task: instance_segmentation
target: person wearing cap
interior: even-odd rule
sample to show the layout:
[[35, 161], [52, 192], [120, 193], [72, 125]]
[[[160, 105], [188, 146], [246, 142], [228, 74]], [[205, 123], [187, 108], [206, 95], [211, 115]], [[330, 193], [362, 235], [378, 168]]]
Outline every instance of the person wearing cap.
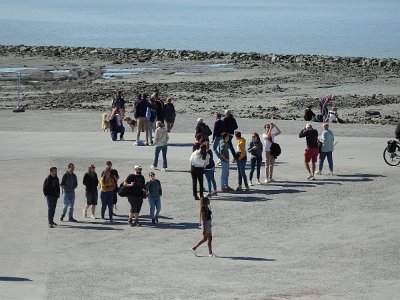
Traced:
[[[112, 177], [115, 182], [115, 185], [116, 187], [113, 192], [113, 211], [118, 209], [117, 208], [118, 194], [117, 195], [118, 189], [118, 185], [119, 175], [117, 170], [112, 168], [112, 163], [111, 161], [107, 161], [105, 165], [105, 170], [109, 170], [111, 175], [111, 179]], [[101, 176], [102, 178], [104, 174], [104, 170], [101, 174]], [[113, 215], [115, 215], [114, 212]]]
[[159, 155], [161, 150], [163, 157], [163, 167], [160, 171], [166, 171], [168, 166], [167, 165], [167, 145], [169, 138], [168, 132], [161, 121], [157, 121], [156, 124], [156, 128], [154, 140], [155, 148], [155, 155], [153, 163], [154, 164], [150, 167], [153, 169], [157, 168]]
[[[313, 129], [311, 124], [307, 123], [305, 127], [306, 128], [303, 128], [299, 134], [299, 138], [301, 138], [305, 137], [307, 146], [305, 150], [304, 157], [304, 161], [305, 167], [308, 173], [307, 179], [310, 180], [314, 180], [314, 176], [316, 168], [316, 164], [319, 152], [318, 141], [318, 131], [315, 129]], [[310, 169], [310, 164], [309, 166], [310, 160], [312, 163], [312, 169]]]
[[88, 169], [83, 178], [83, 185], [85, 185], [85, 194], [87, 201], [85, 208], [83, 210], [83, 217], [87, 219], [87, 211], [91, 206], [91, 219], [95, 219], [95, 208], [97, 204], [98, 198], [98, 190], [97, 190], [99, 182], [97, 175], [95, 171], [95, 167], [93, 164], [88, 167]]
[[196, 134], [194, 135], [201, 134], [202, 136], [202, 142], [210, 141], [209, 140], [209, 136], [212, 135], [212, 131], [210, 130], [209, 126], [205, 124], [203, 119], [201, 118], [200, 117], [197, 121], [197, 125], [195, 130], [196, 132]]
[[234, 135], [235, 130], [239, 128], [238, 127], [237, 123], [230, 110], [225, 110], [223, 121], [225, 131], [229, 134], [229, 138], [228, 145], [232, 155], [234, 158], [236, 155], [236, 153], [232, 143], [232, 139]]
[[146, 196], [146, 190], [145, 179], [142, 174], [142, 168], [140, 165], [136, 165], [134, 168], [133, 174], [130, 174], [126, 179], [123, 184], [127, 188], [129, 188], [128, 202], [129, 202], [131, 207], [128, 220], [128, 224], [132, 227], [137, 226], [139, 223], [138, 217], [143, 203], [143, 200]]

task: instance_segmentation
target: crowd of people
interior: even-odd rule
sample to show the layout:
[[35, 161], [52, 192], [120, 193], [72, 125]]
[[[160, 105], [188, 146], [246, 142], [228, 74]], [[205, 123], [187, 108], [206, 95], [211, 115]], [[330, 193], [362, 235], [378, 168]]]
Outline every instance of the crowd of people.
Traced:
[[[196, 256], [196, 249], [208, 240], [209, 255], [214, 257], [211, 244], [212, 239], [210, 198], [215, 196], [220, 192], [224, 193], [248, 191], [255, 184], [262, 185], [261, 176], [262, 161], [265, 160], [265, 184], [275, 181], [273, 175], [275, 160], [280, 153], [280, 147], [275, 140], [281, 133], [280, 127], [273, 123], [265, 124], [263, 134], [252, 133], [249, 145], [238, 128], [238, 124], [232, 113], [227, 109], [224, 114], [216, 113], [213, 130], [199, 117], [195, 130], [195, 139], [190, 157], [190, 170], [192, 181], [193, 198], [200, 201], [200, 220], [203, 230], [203, 238], [191, 250]], [[86, 204], [82, 212], [84, 218], [88, 218], [88, 212], [90, 208], [90, 218], [95, 219], [99, 194], [101, 201], [100, 219], [104, 222], [113, 223], [114, 211], [117, 207], [118, 192], [122, 189], [128, 190], [127, 199], [130, 205], [128, 216], [128, 224], [133, 227], [139, 226], [139, 217], [144, 199], [148, 198], [149, 212], [153, 224], [158, 224], [160, 215], [162, 190], [161, 183], [155, 176], [154, 171], [150, 171], [148, 181], [142, 174], [142, 166], [136, 165], [133, 171], [122, 183], [118, 184], [120, 178], [117, 170], [112, 168], [112, 162], [107, 160], [99, 178], [93, 165], [89, 165], [82, 182], [85, 187]], [[172, 104], [172, 98], [168, 98], [165, 104], [160, 98], [157, 90], [148, 98], [148, 94], [140, 94], [134, 104], [133, 109], [137, 130], [136, 144], [140, 143], [140, 134], [145, 132], [145, 145], [154, 145], [154, 159], [150, 169], [158, 169], [158, 155], [162, 152], [163, 164], [161, 171], [168, 171], [167, 154], [169, 135], [174, 123], [176, 114]], [[50, 229], [57, 225], [54, 220], [57, 201], [62, 191], [63, 205], [60, 221], [64, 221], [67, 213], [69, 222], [78, 222], [74, 217], [75, 191], [78, 186], [78, 179], [74, 172], [74, 164], [70, 163], [60, 182], [57, 176], [57, 167], [52, 167], [43, 185], [43, 192], [47, 199], [48, 207], [48, 222]], [[306, 145], [304, 160], [308, 180], [314, 180], [314, 176], [321, 174], [325, 158], [327, 158], [330, 174], [334, 175], [332, 154], [334, 146], [334, 136], [327, 123], [323, 123], [323, 131], [321, 135], [308, 122], [299, 134], [299, 138], [306, 137]], [[125, 113], [125, 102], [122, 92], [118, 92], [111, 106], [112, 111], [110, 118], [112, 140], [116, 140], [118, 132], [122, 140], [124, 133], [123, 122], [126, 118]], [[229, 186], [230, 163], [236, 164], [237, 176], [237, 185], [235, 189]], [[218, 165], [221, 169], [219, 190], [215, 178], [215, 170]], [[247, 160], [250, 160], [250, 171], [247, 177]], [[319, 155], [320, 160], [318, 171], [315, 166]], [[108, 209], [108, 220], [104, 216]], [[208, 185], [204, 186], [204, 176]], [[325, 112], [326, 105], [320, 109]]]

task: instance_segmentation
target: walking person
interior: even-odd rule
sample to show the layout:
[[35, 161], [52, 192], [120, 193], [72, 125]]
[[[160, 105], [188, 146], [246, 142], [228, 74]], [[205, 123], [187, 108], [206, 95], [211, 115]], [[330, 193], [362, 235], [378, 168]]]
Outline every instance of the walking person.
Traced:
[[273, 172], [275, 160], [275, 158], [271, 153], [271, 146], [275, 141], [275, 137], [281, 134], [281, 131], [276, 124], [272, 123], [270, 124], [266, 124], [264, 127], [265, 133], [264, 131], [263, 138], [265, 142], [265, 162], [266, 160], [265, 167], [265, 183], [268, 183], [273, 181]]
[[159, 96], [159, 92], [160, 91], [156, 90], [155, 91], [152, 95], [152, 97], [154, 97], [156, 105], [157, 105], [157, 121], [161, 121], [163, 124], [165, 120], [165, 106], [164, 102]]
[[234, 134], [235, 130], [239, 128], [238, 127], [237, 123], [230, 110], [225, 110], [225, 114], [223, 120], [224, 128], [227, 133], [229, 133], [229, 138], [228, 145], [232, 155], [235, 159], [236, 154], [235, 150], [233, 146], [232, 141]]
[[229, 154], [230, 150], [229, 149], [229, 133], [225, 132], [224, 131], [221, 135], [221, 139], [220, 143], [219, 148], [221, 163], [221, 188], [222, 192], [226, 193], [234, 190], [229, 186], [228, 182], [229, 180], [229, 165], [230, 163], [229, 158], [230, 160]]
[[142, 166], [136, 165], [132, 174], [127, 177], [124, 183], [124, 187], [130, 188], [130, 191], [128, 197], [129, 202], [131, 207], [128, 219], [128, 224], [132, 227], [139, 226], [139, 219], [138, 219], [144, 199], [146, 195], [145, 179], [142, 174]]
[[105, 212], [108, 207], [109, 215], [109, 222], [112, 223], [113, 221], [113, 198], [114, 198], [113, 194], [116, 186], [115, 181], [114, 177], [113, 179], [109, 169], [105, 169], [102, 176], [100, 180], [100, 186], [101, 190], [100, 197], [102, 202], [101, 211], [101, 218], [104, 223], [106, 221], [105, 216]]
[[99, 181], [97, 175], [95, 171], [95, 167], [93, 164], [88, 167], [88, 169], [83, 178], [83, 183], [85, 186], [85, 194], [87, 201], [85, 208], [83, 210], [83, 217], [87, 219], [87, 211], [91, 206], [91, 219], [95, 219], [95, 208], [97, 204], [98, 198], [98, 187]]
[[172, 129], [175, 121], [176, 115], [176, 111], [174, 106], [172, 102], [173, 98], [171, 96], [167, 98], [167, 103], [166, 103], [164, 108], [165, 112], [165, 119], [167, 131], [168, 133], [171, 132]]
[[219, 165], [221, 160], [220, 157], [219, 147], [222, 136], [222, 133], [225, 132], [224, 123], [222, 120], [222, 116], [221, 113], [216, 113], [216, 120], [214, 124], [212, 139], [213, 141], [213, 149], [218, 159], [217, 165], [218, 163]]
[[57, 201], [60, 196], [60, 186], [59, 179], [57, 176], [57, 168], [55, 167], [51, 167], [50, 169], [50, 173], [46, 178], [43, 185], [43, 193], [46, 198], [48, 207], [48, 225], [51, 229], [58, 225], [54, 222], [54, 217], [56, 209]]
[[214, 195], [217, 195], [217, 188], [214, 174], [215, 172], [215, 163], [214, 163], [212, 150], [210, 148], [209, 142], [205, 142], [205, 143], [207, 147], [207, 153], [209, 157], [209, 163], [205, 166], [204, 170], [204, 174], [206, 178], [208, 185], [208, 195], [206, 196], [210, 197]]
[[246, 172], [247, 153], [246, 150], [246, 140], [241, 136], [241, 132], [238, 131], [234, 133], [237, 140], [237, 153], [236, 158], [238, 174], [238, 186], [235, 191], [242, 191], [242, 182], [243, 180], [245, 186], [245, 190], [248, 191], [249, 189]]
[[161, 121], [157, 121], [156, 124], [156, 128], [154, 140], [155, 150], [155, 155], [154, 159], [153, 164], [151, 167], [152, 169], [156, 169], [158, 165], [158, 160], [160, 152], [162, 152], [163, 160], [163, 167], [160, 171], [167, 171], [167, 153], [168, 145], [167, 145], [169, 138], [168, 132]]
[[157, 178], [156, 180], [155, 173], [150, 171], [149, 175], [149, 179], [150, 179], [146, 184], [146, 189], [148, 196], [148, 201], [150, 209], [150, 215], [152, 219], [152, 224], [160, 223], [158, 218], [161, 210], [161, 205], [162, 187], [160, 182]]
[[153, 133], [155, 130], [156, 129], [155, 124], [157, 116], [157, 106], [153, 97], [152, 96], [148, 102], [146, 112], [147, 125], [148, 135], [150, 140], [150, 144], [153, 145]]
[[[307, 179], [310, 180], [314, 180], [314, 176], [316, 168], [316, 164], [318, 156], [319, 151], [318, 142], [318, 131], [315, 129], [313, 129], [311, 124], [307, 123], [305, 127], [299, 134], [299, 138], [307, 137], [306, 138], [306, 142], [307, 146], [305, 150], [304, 157], [304, 161], [305, 167], [308, 173]], [[312, 167], [310, 170], [310, 164], [309, 166], [310, 160], [312, 163]]]
[[205, 124], [203, 119], [201, 118], [200, 117], [197, 121], [197, 125], [195, 131], [196, 129], [196, 134], [194, 135], [201, 134], [202, 136], [202, 142], [209, 141], [209, 136], [212, 135], [212, 132], [207, 124]]
[[323, 131], [320, 138], [320, 142], [322, 143], [320, 152], [319, 157], [319, 169], [317, 173], [316, 172], [317, 175], [321, 175], [325, 158], [327, 158], [330, 172], [329, 175], [334, 175], [333, 166], [333, 156], [332, 156], [334, 148], [334, 136], [333, 132], [329, 129], [329, 124], [324, 122], [323, 127]]
[[257, 184], [261, 184], [260, 179], [260, 172], [262, 163], [263, 145], [261, 141], [260, 137], [257, 133], [253, 133], [252, 136], [252, 141], [251, 141], [249, 146], [248, 151], [250, 154], [251, 158], [250, 162], [251, 162], [250, 174], [249, 175], [250, 182], [250, 186], [253, 186], [252, 180], [255, 169], [257, 168]]
[[200, 218], [203, 225], [203, 237], [195, 246], [191, 248], [192, 253], [196, 256], [198, 256], [197, 255], [196, 251], [199, 246], [206, 242], [207, 242], [209, 257], [215, 257], [215, 255], [212, 250], [212, 212], [210, 208], [210, 202], [209, 198], [205, 197], [202, 197], [200, 201]]
[[193, 196], [195, 200], [199, 200], [200, 199], [197, 194], [197, 180], [199, 183], [200, 193], [200, 197], [203, 197], [204, 187], [204, 183], [203, 178], [204, 168], [208, 165], [209, 161], [209, 156], [207, 153], [207, 147], [205, 143], [201, 144], [200, 149], [193, 152], [190, 158], [191, 166], [192, 185], [193, 191]]
[[61, 218], [60, 216], [60, 221], [63, 221], [66, 214], [69, 208], [69, 221], [72, 222], [78, 222], [77, 220], [73, 218], [74, 207], [75, 199], [75, 189], [77, 188], [78, 184], [77, 177], [74, 172], [74, 164], [69, 162], [66, 173], [64, 173], [64, 174], [61, 181], [61, 186], [63, 190], [64, 196], [64, 203]]

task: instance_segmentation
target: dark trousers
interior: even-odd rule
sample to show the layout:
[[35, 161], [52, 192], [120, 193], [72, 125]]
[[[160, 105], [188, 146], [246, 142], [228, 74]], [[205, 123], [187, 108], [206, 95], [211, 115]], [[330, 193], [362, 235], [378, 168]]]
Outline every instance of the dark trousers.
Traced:
[[57, 203], [57, 199], [59, 198], [52, 196], [47, 196], [48, 212], [48, 222], [49, 224], [53, 224], [55, 222], [53, 221], [54, 217]]
[[197, 197], [197, 181], [199, 181], [200, 191], [200, 197], [203, 197], [204, 182], [203, 181], [203, 168], [201, 167], [196, 167], [192, 166], [191, 169], [192, 182], [193, 194], [194, 197]]
[[236, 156], [236, 152], [233, 146], [232, 141], [232, 137], [233, 136], [229, 135], [228, 145], [231, 152], [233, 158], [237, 157]]
[[113, 206], [114, 192], [112, 191], [110, 192], [101, 192], [101, 199], [102, 203], [101, 212], [101, 217], [103, 220], [105, 216], [105, 212], [108, 206], [109, 214], [109, 216], [110, 222], [113, 218]]
[[255, 170], [256, 166], [257, 168], [257, 180], [261, 179], [260, 178], [260, 173], [262, 161], [262, 156], [257, 157], [251, 158], [251, 164], [250, 173], [249, 178], [250, 176], [250, 182], [253, 178], [253, 174]]
[[115, 141], [117, 140], [117, 134], [120, 133], [120, 139], [122, 139], [124, 135], [125, 129], [123, 126], [120, 126], [116, 128], [112, 131], [110, 131], [111, 137], [112, 140]]

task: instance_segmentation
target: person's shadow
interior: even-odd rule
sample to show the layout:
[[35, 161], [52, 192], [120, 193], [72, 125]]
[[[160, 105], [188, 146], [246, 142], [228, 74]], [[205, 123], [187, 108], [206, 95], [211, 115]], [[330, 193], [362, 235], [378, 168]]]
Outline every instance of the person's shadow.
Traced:
[[0, 283], [1, 281], [10, 282], [28, 282], [32, 281], [31, 279], [19, 277], [1, 277], [0, 275]]

